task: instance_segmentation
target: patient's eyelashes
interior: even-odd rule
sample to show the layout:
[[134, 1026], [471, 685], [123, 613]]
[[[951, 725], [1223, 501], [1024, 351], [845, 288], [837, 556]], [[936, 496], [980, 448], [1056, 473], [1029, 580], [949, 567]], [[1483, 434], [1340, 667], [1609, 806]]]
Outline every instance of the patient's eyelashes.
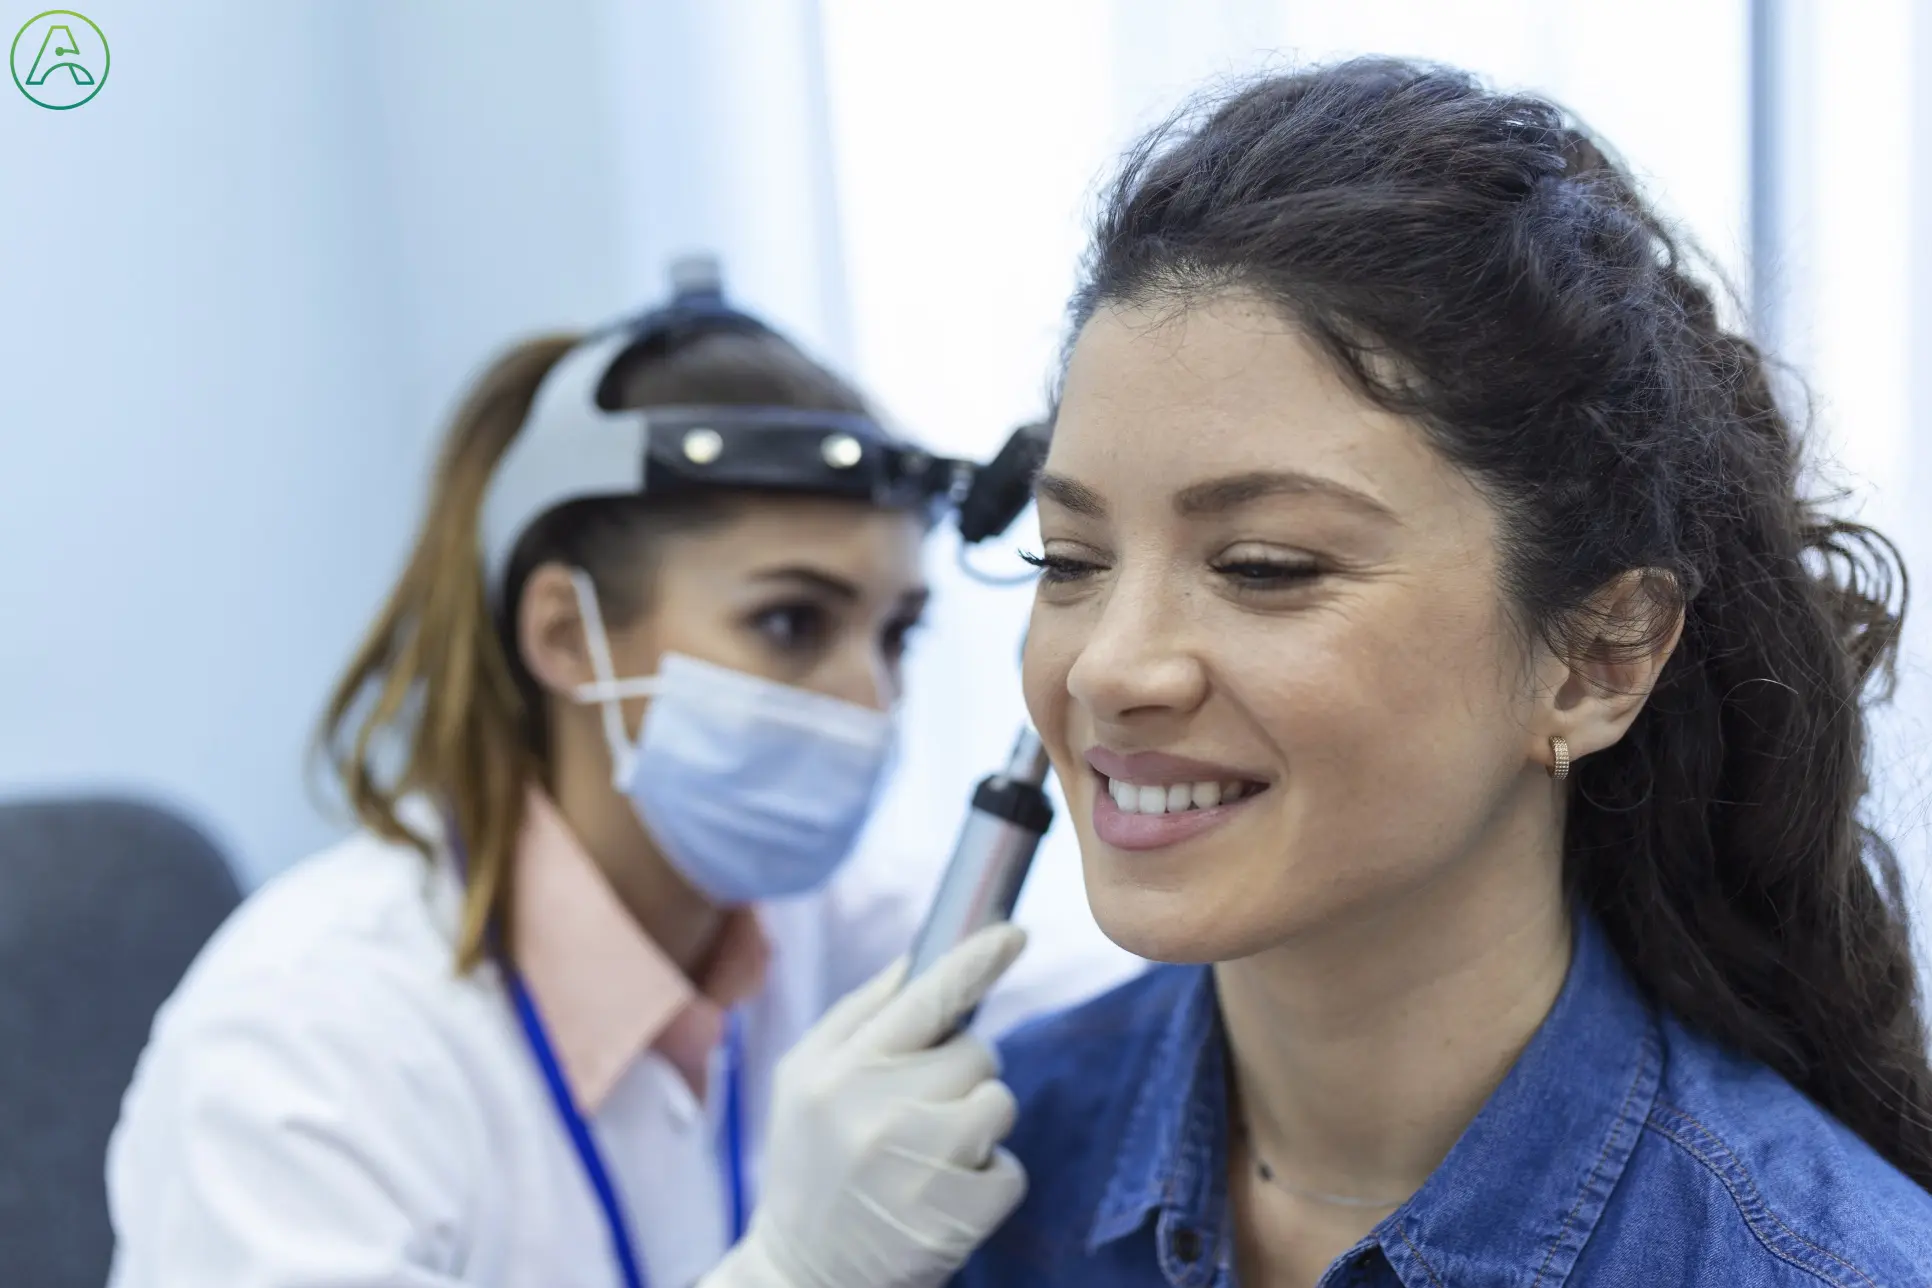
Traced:
[[[1266, 592], [1303, 585], [1321, 576], [1325, 569], [1316, 561], [1304, 558], [1240, 558], [1210, 564], [1210, 570], [1238, 590]], [[1050, 552], [1038, 554], [1023, 551], [1020, 558], [1040, 571], [1042, 583], [1060, 585], [1082, 581], [1106, 569], [1103, 563]]]
[[1259, 591], [1278, 590], [1302, 585], [1320, 576], [1323, 570], [1317, 563], [1305, 560], [1288, 561], [1243, 559], [1214, 565], [1212, 569], [1238, 589]]
[[1042, 582], [1050, 584], [1064, 584], [1078, 581], [1102, 570], [1102, 565], [1093, 562], [1050, 553], [1036, 554], [1021, 551], [1022, 560], [1040, 571]]

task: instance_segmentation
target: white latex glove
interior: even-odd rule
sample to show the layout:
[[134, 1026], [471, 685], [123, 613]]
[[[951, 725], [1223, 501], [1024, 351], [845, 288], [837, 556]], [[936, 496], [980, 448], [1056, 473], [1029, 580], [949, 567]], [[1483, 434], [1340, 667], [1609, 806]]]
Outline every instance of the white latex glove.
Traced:
[[988, 1045], [968, 1033], [942, 1040], [1019, 955], [1025, 932], [1005, 923], [973, 935], [901, 991], [903, 959], [837, 1003], [777, 1065], [762, 1194], [748, 1233], [698, 1288], [930, 1288], [942, 1284], [1018, 1205], [1027, 1185], [1021, 1165], [998, 1144], [1013, 1127], [1017, 1107]]

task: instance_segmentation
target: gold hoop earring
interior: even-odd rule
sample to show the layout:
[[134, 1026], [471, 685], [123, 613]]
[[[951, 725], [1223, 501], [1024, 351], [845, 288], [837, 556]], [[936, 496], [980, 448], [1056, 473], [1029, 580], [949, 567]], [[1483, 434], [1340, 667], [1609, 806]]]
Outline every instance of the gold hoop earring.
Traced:
[[1559, 735], [1553, 735], [1548, 739], [1553, 759], [1548, 771], [1552, 779], [1562, 780], [1568, 777], [1571, 767], [1571, 752], [1566, 739]]

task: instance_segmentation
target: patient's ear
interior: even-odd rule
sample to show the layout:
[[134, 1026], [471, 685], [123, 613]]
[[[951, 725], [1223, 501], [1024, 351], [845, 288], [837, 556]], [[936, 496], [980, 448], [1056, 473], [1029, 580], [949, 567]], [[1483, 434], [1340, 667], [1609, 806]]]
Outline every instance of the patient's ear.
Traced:
[[1643, 567], [1622, 573], [1595, 592], [1564, 627], [1554, 685], [1548, 688], [1538, 729], [1533, 730], [1532, 759], [1547, 761], [1549, 737], [1560, 736], [1568, 743], [1573, 759], [1607, 748], [1619, 741], [1642, 709], [1682, 634], [1685, 604], [1679, 580], [1667, 570]]

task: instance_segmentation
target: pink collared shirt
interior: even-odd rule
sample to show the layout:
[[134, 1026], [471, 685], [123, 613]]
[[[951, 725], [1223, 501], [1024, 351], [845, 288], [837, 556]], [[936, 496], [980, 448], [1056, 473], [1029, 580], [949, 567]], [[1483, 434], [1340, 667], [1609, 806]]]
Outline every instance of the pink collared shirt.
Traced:
[[705, 1090], [709, 1057], [723, 1036], [726, 1012], [757, 994], [764, 982], [771, 949], [755, 914], [748, 908], [728, 913], [718, 942], [698, 980], [689, 979], [639, 926], [545, 792], [531, 788], [517, 853], [512, 935], [518, 967], [544, 1022], [562, 1070], [581, 1109], [594, 1114], [639, 1055], [652, 1049], [669, 1061], [701, 1099]]

